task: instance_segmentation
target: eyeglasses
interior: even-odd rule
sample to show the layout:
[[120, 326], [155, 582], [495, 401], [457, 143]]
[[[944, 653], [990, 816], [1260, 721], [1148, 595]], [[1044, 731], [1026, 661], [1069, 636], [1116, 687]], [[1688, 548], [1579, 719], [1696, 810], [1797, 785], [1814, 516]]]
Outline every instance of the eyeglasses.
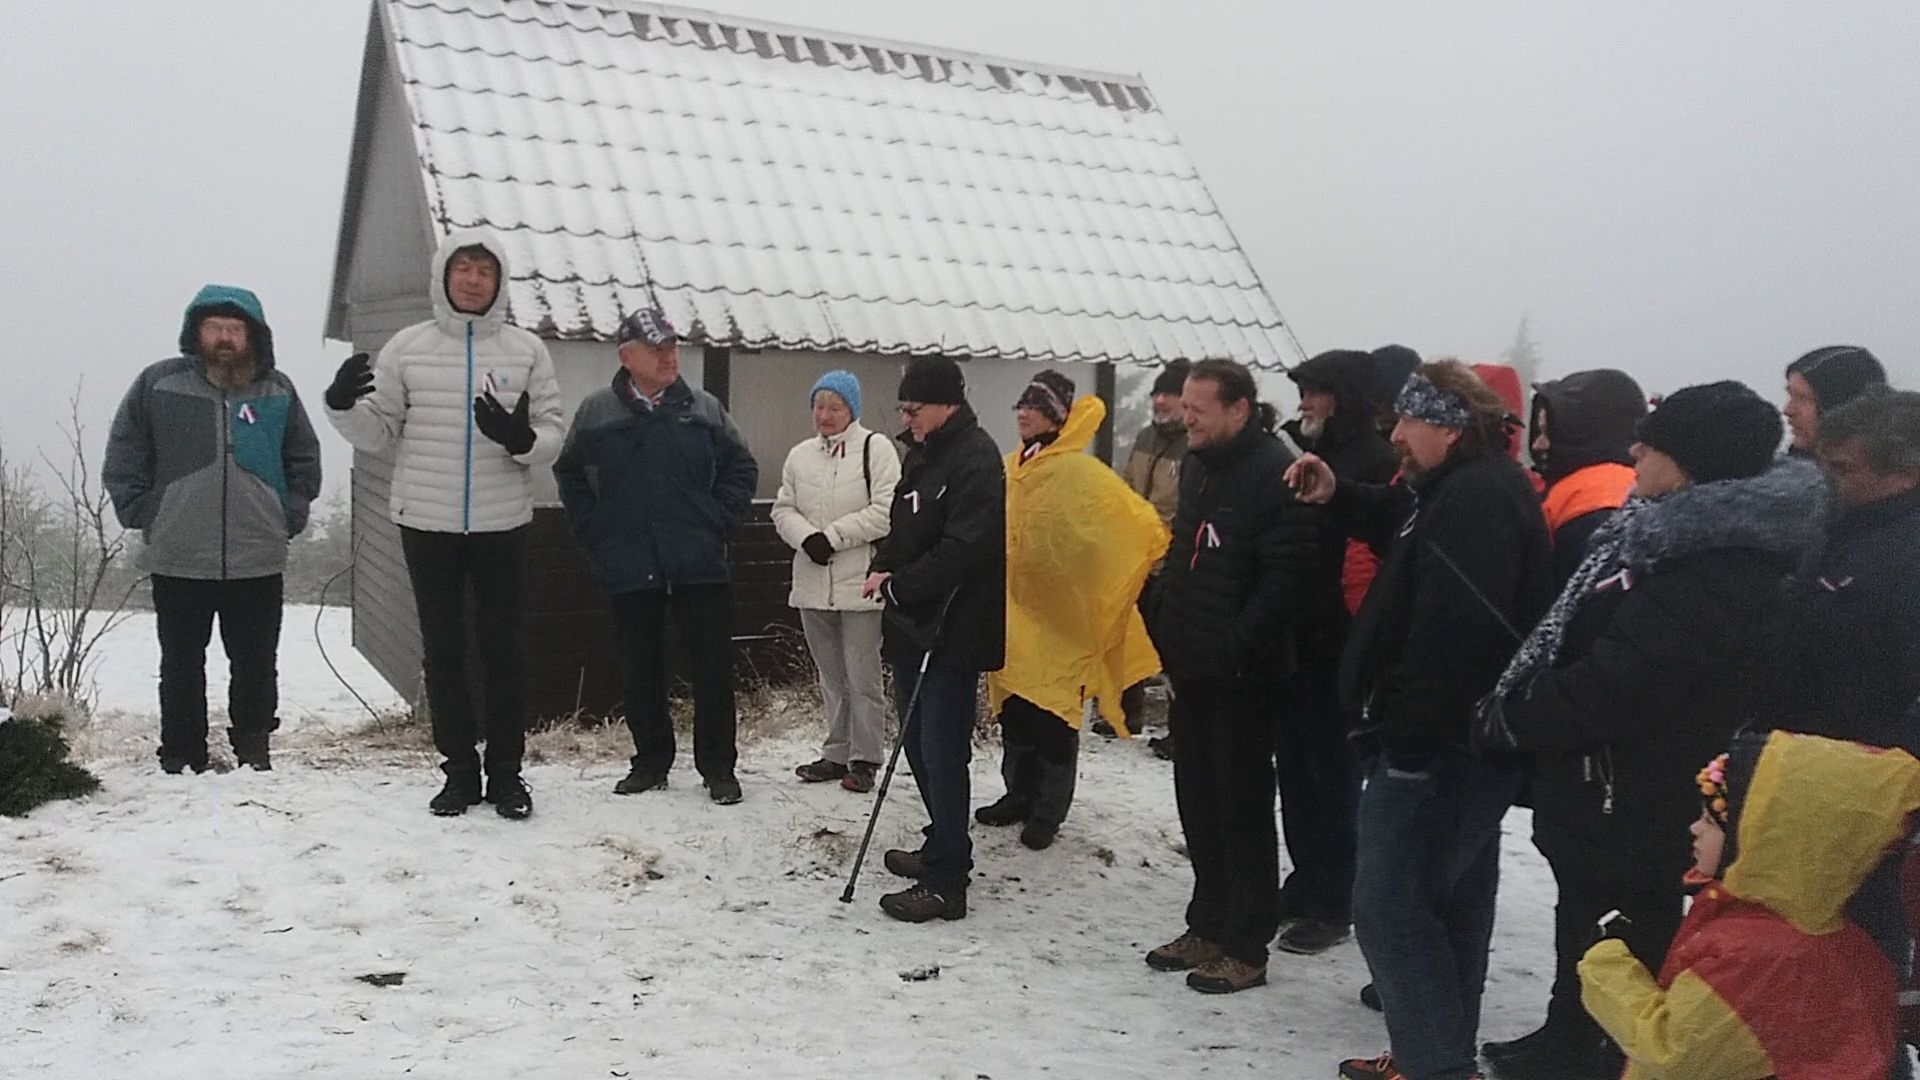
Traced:
[[897, 407], [899, 412], [902, 417], [910, 421], [917, 418], [920, 413], [924, 410], [926, 406], [922, 404], [902, 404]]

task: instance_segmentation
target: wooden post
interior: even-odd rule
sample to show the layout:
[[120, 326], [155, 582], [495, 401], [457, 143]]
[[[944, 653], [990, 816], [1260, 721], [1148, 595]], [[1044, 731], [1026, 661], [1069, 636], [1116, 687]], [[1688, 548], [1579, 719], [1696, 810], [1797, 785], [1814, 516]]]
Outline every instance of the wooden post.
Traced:
[[1095, 393], [1108, 405], [1108, 412], [1095, 439], [1095, 454], [1110, 465], [1114, 464], [1115, 420], [1118, 404], [1117, 399], [1117, 382], [1115, 365], [1111, 362], [1103, 362], [1096, 365], [1095, 376]]
[[729, 349], [709, 346], [703, 348], [702, 388], [719, 400], [722, 406], [731, 409], [730, 397], [731, 377]]

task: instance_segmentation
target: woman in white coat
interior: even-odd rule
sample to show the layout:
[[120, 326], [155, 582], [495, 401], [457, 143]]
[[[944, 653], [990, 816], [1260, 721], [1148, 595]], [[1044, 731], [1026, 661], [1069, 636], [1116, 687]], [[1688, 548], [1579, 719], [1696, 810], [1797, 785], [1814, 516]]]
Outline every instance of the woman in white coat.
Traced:
[[809, 394], [817, 434], [793, 448], [786, 459], [771, 518], [783, 540], [795, 550], [790, 604], [800, 612], [807, 643], [819, 674], [829, 731], [819, 759], [796, 768], [796, 774], [807, 783], [839, 780], [848, 791], [871, 791], [884, 750], [885, 705], [881, 670], [882, 602], [861, 597], [876, 543], [888, 535], [891, 502], [902, 471], [894, 440], [860, 424], [861, 388], [855, 375], [838, 369], [822, 376]]

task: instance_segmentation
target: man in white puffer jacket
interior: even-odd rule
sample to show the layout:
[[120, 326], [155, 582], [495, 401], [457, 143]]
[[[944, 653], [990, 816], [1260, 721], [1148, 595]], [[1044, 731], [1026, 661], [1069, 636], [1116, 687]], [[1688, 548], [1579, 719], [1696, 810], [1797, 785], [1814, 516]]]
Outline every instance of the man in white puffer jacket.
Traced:
[[885, 703], [881, 670], [882, 598], [861, 596], [876, 542], [888, 535], [891, 504], [902, 470], [894, 441], [860, 424], [861, 387], [853, 374], [839, 369], [822, 376], [809, 393], [817, 435], [794, 447], [787, 456], [771, 517], [782, 539], [795, 550], [790, 604], [801, 612], [803, 629], [819, 675], [830, 730], [819, 760], [797, 767], [796, 774], [807, 783], [838, 780], [852, 792], [870, 791], [884, 750]]
[[[444, 758], [445, 786], [429, 805], [435, 815], [455, 816], [485, 799], [505, 818], [525, 818], [532, 802], [520, 775], [526, 722], [523, 662], [519, 636], [525, 527], [532, 519], [531, 469], [553, 463], [564, 438], [561, 397], [549, 352], [538, 336], [506, 323], [507, 253], [499, 238], [487, 230], [454, 231], [434, 256], [429, 287], [435, 318], [396, 332], [373, 363], [360, 353], [343, 364], [325, 395], [329, 420], [356, 449], [376, 454], [394, 453], [389, 514], [399, 527], [421, 628], [424, 673], [436, 748]], [[471, 587], [485, 698], [485, 793], [466, 666], [466, 592]]]

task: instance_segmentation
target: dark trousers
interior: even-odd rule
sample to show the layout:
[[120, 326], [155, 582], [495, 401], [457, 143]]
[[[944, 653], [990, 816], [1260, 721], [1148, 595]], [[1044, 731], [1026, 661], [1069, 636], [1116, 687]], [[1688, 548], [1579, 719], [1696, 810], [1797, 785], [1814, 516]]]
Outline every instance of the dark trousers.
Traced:
[[[523, 758], [526, 720], [523, 656], [520, 641], [524, 529], [470, 534], [431, 532], [401, 528], [402, 541], [421, 631], [424, 675], [435, 744], [448, 776], [478, 776], [483, 763], [474, 746], [484, 733], [484, 769], [490, 779], [507, 779], [519, 776]], [[471, 624], [476, 631], [485, 716], [483, 733], [472, 699], [468, 662], [468, 596], [472, 598]]]
[[665, 622], [670, 609], [677, 630], [694, 699], [694, 754], [696, 770], [710, 781], [733, 777], [736, 761], [736, 706], [732, 672], [731, 589], [723, 584], [622, 593], [611, 598], [626, 664], [626, 720], [635, 745], [633, 767], [667, 772], [675, 762], [676, 746], [669, 709]]
[[1224, 686], [1176, 678], [1169, 723], [1175, 746], [1174, 772], [1177, 806], [1194, 875], [1193, 893], [1185, 915], [1189, 932], [1219, 945], [1228, 955], [1254, 966], [1265, 965], [1268, 945], [1278, 929], [1278, 837], [1275, 822], [1275, 801], [1273, 687], [1259, 684]]
[[[1867, 879], [1849, 903], [1846, 915], [1871, 936], [1893, 965], [1900, 987], [1909, 986], [1913, 965], [1914, 944], [1901, 889], [1901, 870], [1908, 853], [1908, 844], [1902, 843]], [[1896, 1051], [1890, 1076], [1895, 1080], [1910, 1080], [1915, 1074], [1902, 1037], [1896, 1040]]]
[[1679, 873], [1672, 874], [1665, 887], [1648, 887], [1648, 883], [1611, 879], [1594, 874], [1590, 868], [1549, 860], [1556, 880], [1555, 933], [1556, 965], [1546, 1019], [1547, 1025], [1572, 1037], [1599, 1039], [1605, 1035], [1583, 1006], [1577, 965], [1598, 937], [1597, 922], [1611, 911], [1619, 910], [1632, 924], [1620, 937], [1650, 973], [1659, 973], [1684, 917]]
[[[905, 732], [905, 753], [930, 820], [921, 851], [926, 885], [943, 896], [965, 895], [972, 867], [969, 827], [971, 749], [978, 694], [978, 673], [931, 665], [921, 676], [918, 656], [894, 668], [895, 705]], [[916, 705], [913, 700], [916, 684], [922, 684]]]
[[1403, 769], [1379, 759], [1369, 772], [1359, 812], [1359, 853], [1354, 892], [1355, 930], [1384, 1007], [1394, 1061], [1406, 1075], [1424, 1080], [1462, 1080], [1477, 1075], [1477, 1035], [1499, 875], [1500, 823], [1523, 781], [1523, 769], [1511, 762], [1445, 751], [1417, 768]]
[[1028, 805], [1030, 819], [1059, 828], [1069, 812], [1076, 786], [1079, 732], [1061, 718], [1015, 695], [1003, 702], [1000, 718], [1003, 743], [1002, 774], [1010, 795]]
[[231, 743], [238, 748], [252, 740], [262, 744], [277, 726], [277, 650], [283, 613], [283, 580], [280, 575], [236, 580], [201, 580], [152, 575], [151, 585], [161, 657], [160, 676], [161, 734], [159, 758], [201, 769], [207, 762], [208, 707], [205, 663], [216, 616], [230, 669], [228, 709]]
[[1301, 668], [1289, 681], [1287, 710], [1279, 725], [1276, 764], [1284, 839], [1293, 868], [1282, 887], [1283, 909], [1300, 916], [1341, 924], [1351, 923], [1351, 899], [1356, 860], [1357, 816], [1361, 785], [1360, 763], [1348, 737], [1349, 723], [1339, 699], [1337, 666], [1314, 665]]

